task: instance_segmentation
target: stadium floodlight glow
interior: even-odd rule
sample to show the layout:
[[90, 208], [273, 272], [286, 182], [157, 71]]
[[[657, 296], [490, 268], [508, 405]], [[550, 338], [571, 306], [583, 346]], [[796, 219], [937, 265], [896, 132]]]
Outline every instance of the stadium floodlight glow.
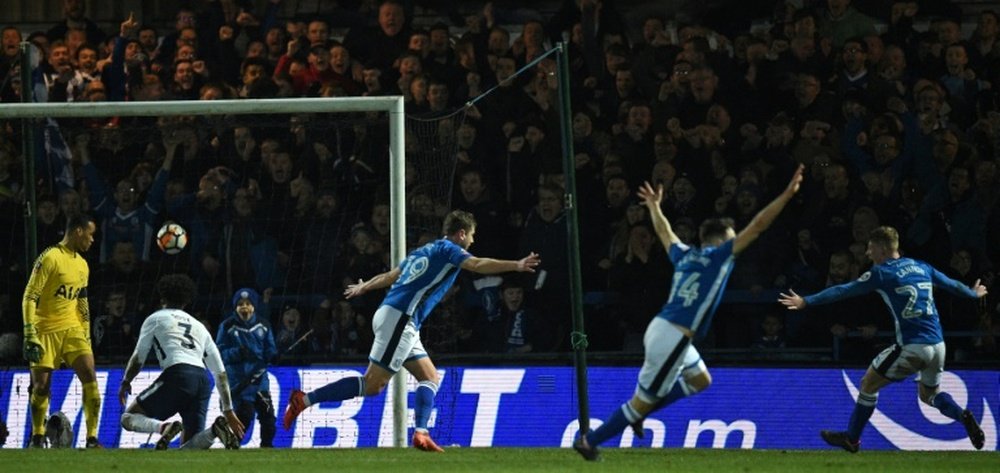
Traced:
[[[0, 108], [0, 119], [57, 118], [100, 118], [117, 116], [152, 117], [196, 115], [287, 114], [316, 113], [386, 112], [389, 120], [390, 237], [390, 256], [392, 261], [401, 261], [406, 257], [405, 230], [405, 185], [404, 100], [402, 96], [384, 96], [380, 97], [300, 98], [268, 99], [155, 101], [151, 102], [84, 102], [62, 103], [9, 103]], [[404, 448], [407, 444], [406, 410], [406, 376], [395, 376], [392, 385], [394, 403], [393, 407], [394, 419], [393, 446]]]

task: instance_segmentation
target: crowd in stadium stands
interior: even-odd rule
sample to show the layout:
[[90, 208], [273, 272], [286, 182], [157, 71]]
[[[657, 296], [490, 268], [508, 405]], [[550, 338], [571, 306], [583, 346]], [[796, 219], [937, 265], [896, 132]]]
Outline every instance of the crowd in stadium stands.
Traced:
[[[837, 338], [847, 359], [866, 360], [892, 339], [875, 335], [892, 327], [881, 301], [859, 298], [792, 314], [776, 303], [777, 291], [791, 287], [804, 294], [856, 278], [866, 270], [865, 238], [878, 224], [898, 227], [905, 255], [926, 260], [968, 285], [981, 277], [995, 295], [1000, 252], [1000, 31], [997, 11], [966, 12], [944, 1], [790, 0], [743, 22], [714, 25], [710, 17], [647, 15], [638, 29], [630, 28], [613, 1], [568, 0], [552, 15], [542, 15], [523, 1], [494, 2], [465, 18], [448, 11], [426, 29], [414, 26], [403, 2], [329, 2], [340, 7], [305, 18], [281, 16], [283, 2], [217, 1], [182, 2], [169, 29], [126, 18], [114, 32], [86, 18], [79, 0], [66, 0], [65, 17], [46, 32], [3, 27], [0, 55], [0, 102], [20, 101], [18, 43], [27, 39], [43, 54], [33, 80], [36, 100], [54, 102], [145, 101], [403, 95], [408, 115], [435, 125], [431, 141], [409, 129], [408, 154], [429, 154], [439, 142], [457, 164], [450, 206], [472, 212], [479, 223], [473, 255], [509, 258], [537, 251], [543, 264], [531, 277], [479, 277], [465, 274], [423, 329], [425, 346], [434, 353], [520, 353], [570, 350], [572, 309], [559, 120], [557, 61], [552, 54], [516, 77], [516, 72], [567, 38], [582, 281], [591, 350], [639, 352], [645, 326], [667, 298], [672, 270], [635, 192], [645, 180], [665, 186], [664, 212], [683, 241], [696, 245], [698, 224], [706, 217], [728, 214], [741, 227], [783, 188], [798, 162], [807, 165], [807, 182], [777, 223], [740, 257], [706, 348], [745, 348], [769, 356], [799, 347], [830, 347]], [[286, 357], [294, 363], [366, 355], [378, 293], [347, 302], [341, 296], [345, 285], [389, 269], [388, 122], [358, 115], [298, 116], [225, 117], [66, 119], [39, 125], [38, 208], [38, 247], [58, 242], [66, 216], [87, 211], [99, 218], [99, 243], [91, 252], [90, 302], [97, 359], [112, 360], [130, 354], [143, 319], [157, 306], [151, 288], [160, 273], [188, 272], [199, 284], [201, 302], [190, 310], [212, 330], [233, 309], [225, 304], [234, 287], [253, 287], [270, 295], [260, 313], [274, 325], [280, 351], [312, 328], [314, 335]], [[0, 131], [0, 260], [0, 332], [20, 333], [19, 307], [26, 274], [20, 121], [8, 121]], [[937, 295], [944, 330], [979, 333], [948, 340], [953, 359], [997, 358], [1000, 317], [994, 295], [981, 305]], [[448, 202], [427, 191], [417, 169], [407, 169], [408, 245], [437, 239]], [[156, 249], [152, 236], [167, 219], [181, 223], [192, 237], [183, 253], [170, 257]], [[464, 104], [497, 87], [470, 108]]]

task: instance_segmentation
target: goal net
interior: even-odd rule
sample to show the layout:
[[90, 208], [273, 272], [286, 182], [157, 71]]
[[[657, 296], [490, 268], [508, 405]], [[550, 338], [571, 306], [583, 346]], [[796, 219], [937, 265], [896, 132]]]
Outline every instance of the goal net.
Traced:
[[[49, 104], [6, 104], [0, 108], [0, 121], [8, 125], [0, 151], [0, 171], [17, 171], [18, 132], [23, 123], [33, 128], [36, 203], [30, 206], [37, 221], [37, 252], [61, 240], [66, 215], [86, 210], [97, 218], [98, 234], [88, 255], [91, 271], [88, 290], [98, 363], [120, 365], [132, 351], [140, 322], [158, 306], [153, 289], [160, 275], [179, 272], [191, 275], [199, 285], [198, 299], [190, 310], [213, 333], [231, 309], [234, 291], [247, 286], [262, 291], [280, 351], [312, 328], [313, 334], [282, 359], [290, 365], [317, 361], [365, 363], [370, 343], [370, 318], [382, 294], [372, 294], [348, 304], [341, 295], [346, 284], [386, 270], [404, 258], [408, 247], [429, 234], [438, 237], [440, 218], [451, 206], [454, 128], [462, 119], [461, 113], [442, 119], [405, 119], [402, 97], [339, 98]], [[20, 268], [4, 280], [13, 299], [22, 291], [32, 250], [25, 237], [14, 188], [2, 202], [11, 244], [26, 260], [3, 262]], [[154, 235], [168, 221], [180, 224], [190, 237], [183, 251], [171, 256], [157, 249]], [[406, 446], [405, 396], [395, 395], [393, 432], [380, 432], [380, 444], [391, 437], [393, 446]], [[399, 378], [393, 392], [405, 394], [405, 379]], [[420, 209], [407, 226], [407, 207]], [[6, 418], [24, 416], [24, 412], [5, 412]]]

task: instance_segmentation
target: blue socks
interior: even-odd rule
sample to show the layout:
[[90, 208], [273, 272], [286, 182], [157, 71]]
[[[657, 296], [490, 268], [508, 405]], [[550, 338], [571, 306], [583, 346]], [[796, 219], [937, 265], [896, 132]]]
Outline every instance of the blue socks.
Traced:
[[669, 393], [657, 403], [654, 409], [651, 413], [664, 408], [678, 400], [682, 399], [692, 394], [691, 389], [683, 379], [678, 379]]
[[871, 394], [859, 392], [856, 404], [849, 421], [847, 432], [848, 439], [853, 442], [858, 442], [865, 426], [868, 422], [877, 404], [878, 394]]
[[358, 397], [363, 396], [365, 392], [365, 382], [364, 377], [346, 377], [334, 382], [326, 385], [307, 394], [306, 395], [306, 406], [327, 401], [341, 401]]
[[[365, 395], [365, 382], [363, 377], [346, 377], [315, 390], [306, 395], [306, 405], [329, 401], [341, 401]], [[415, 404], [414, 408], [416, 429], [426, 431], [434, 404], [434, 400], [439, 386], [434, 381], [421, 381], [415, 393]]]
[[627, 402], [622, 405], [620, 409], [615, 410], [607, 420], [599, 427], [586, 435], [587, 442], [591, 446], [596, 447], [609, 439], [619, 434], [632, 423], [636, 422], [643, 417]]
[[944, 415], [956, 421], [960, 421], [964, 410], [956, 404], [950, 394], [944, 392], [940, 392], [931, 398], [931, 404], [935, 407]]
[[[614, 411], [604, 424], [586, 435], [588, 445], [597, 446], [624, 431], [626, 427], [643, 419], [645, 417], [634, 409], [628, 401], [618, 409]], [[682, 377], [675, 382], [670, 392], [658, 402], [650, 413], [657, 411], [675, 402], [698, 392], [686, 383]]]
[[[877, 403], [878, 395], [859, 392], [856, 405], [853, 411], [848, 425], [847, 434], [848, 439], [854, 442], [859, 441], [863, 430], [865, 426], [868, 422], [874, 410]], [[960, 421], [963, 411], [954, 401], [952, 397], [946, 392], [940, 392], [932, 398], [930, 404], [937, 408], [942, 414], [957, 421]]]
[[415, 394], [415, 404], [414, 408], [415, 426], [415, 430], [420, 430], [427, 431], [428, 422], [434, 405], [434, 398], [438, 389], [438, 385], [432, 381], [420, 381]]

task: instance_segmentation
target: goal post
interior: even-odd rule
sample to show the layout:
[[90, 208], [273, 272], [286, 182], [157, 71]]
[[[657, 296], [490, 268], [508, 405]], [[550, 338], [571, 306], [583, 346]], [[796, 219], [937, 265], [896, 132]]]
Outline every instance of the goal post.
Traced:
[[[196, 115], [297, 114], [313, 113], [386, 112], [389, 120], [389, 141], [390, 255], [393, 262], [402, 261], [406, 254], [405, 141], [404, 100], [402, 96], [370, 97], [255, 99], [199, 101], [195, 100], [144, 102], [85, 102], [63, 103], [9, 103], [0, 108], [0, 119], [84, 118], [119, 117], [154, 117]], [[406, 376], [395, 376], [392, 384], [393, 396], [393, 447], [407, 446], [407, 407]], [[35, 160], [26, 155], [25, 165], [33, 169]], [[29, 202], [33, 214], [36, 210], [37, 202]]]
[[[376, 174], [379, 186], [378, 195], [383, 196], [387, 186], [389, 203], [388, 236], [390, 262], [395, 265], [406, 257], [408, 232], [417, 232], [407, 226], [406, 210], [409, 204], [415, 207], [410, 216], [413, 223], [422, 222], [424, 234], [434, 219], [427, 219], [426, 209], [406, 201], [407, 164], [414, 166], [429, 155], [434, 173], [445, 184], [434, 191], [441, 196], [440, 203], [427, 198], [427, 189], [412, 186], [410, 194], [429, 200], [432, 213], [438, 208], [450, 208], [456, 156], [456, 133], [471, 106], [497, 89], [498, 85], [466, 103], [464, 108], [443, 116], [435, 115], [408, 121], [404, 111], [404, 98], [400, 96], [368, 97], [245, 99], [233, 100], [196, 101], [35, 103], [9, 103], [0, 108], [0, 119], [31, 121], [54, 118], [159, 117], [248, 115], [252, 121], [257, 115], [304, 114], [345, 114], [369, 112], [384, 114], [388, 123], [388, 149], [384, 148], [386, 135], [382, 119], [376, 120], [380, 128], [377, 139], [379, 165], [387, 165]], [[575, 168], [571, 121], [570, 87], [567, 44], [562, 43], [517, 70], [512, 77], [530, 74], [534, 67], [552, 55], [559, 65], [548, 75], [557, 75], [558, 85], [551, 88], [557, 93], [562, 168], [565, 178], [564, 201], [566, 214], [566, 252], [571, 265], [568, 269], [573, 328], [571, 333], [580, 431], [589, 429], [589, 407], [586, 359], [587, 338], [583, 323]], [[394, 377], [389, 395], [392, 399], [392, 447], [406, 447], [409, 413], [407, 407], [408, 375]], [[37, 146], [26, 146], [25, 155], [26, 172], [33, 172], [36, 161], [30, 154]], [[39, 199], [29, 193], [26, 205], [30, 217], [36, 213]], [[406, 156], [406, 136], [410, 133], [410, 160]], [[382, 235], [386, 235], [384, 213], [380, 210]], [[316, 121], [325, 124], [335, 121], [322, 116]], [[442, 165], [449, 165], [452, 172], [438, 172]], [[388, 444], [387, 427], [379, 435]], [[231, 124], [217, 124], [226, 130], [233, 131]], [[374, 121], [362, 115], [356, 122]], [[349, 150], [341, 157], [353, 160]], [[35, 139], [25, 137], [24, 142], [31, 145]], [[33, 236], [26, 235], [29, 244], [33, 244]], [[30, 245], [27, 253], [38, 253]], [[26, 234], [35, 226], [27, 225]], [[34, 126], [24, 126], [29, 133]], [[309, 254], [320, 254], [310, 248]]]

